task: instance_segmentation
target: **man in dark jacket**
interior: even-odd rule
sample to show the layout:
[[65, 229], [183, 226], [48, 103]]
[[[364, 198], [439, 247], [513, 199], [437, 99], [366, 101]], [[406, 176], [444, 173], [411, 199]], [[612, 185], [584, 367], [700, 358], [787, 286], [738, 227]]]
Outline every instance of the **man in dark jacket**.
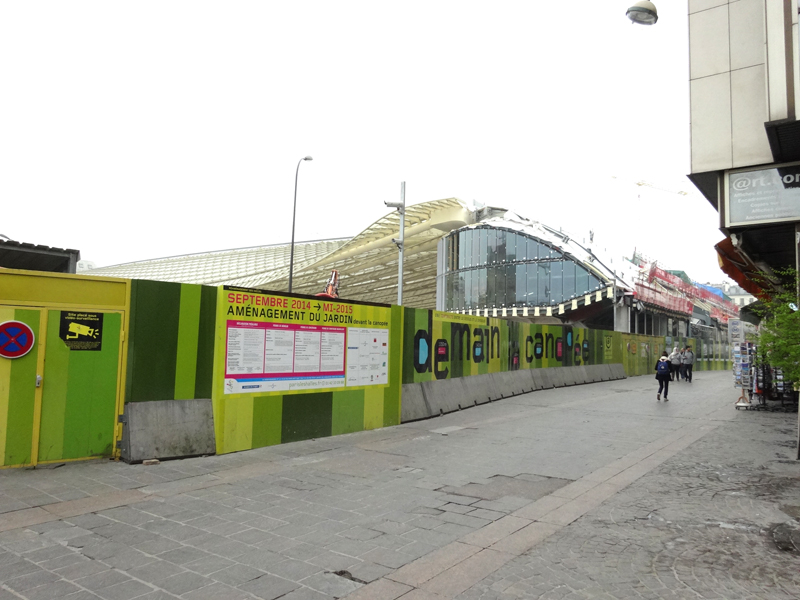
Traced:
[[682, 365], [684, 369], [684, 380], [690, 382], [692, 381], [693, 365], [695, 361], [695, 356], [692, 350], [691, 346], [687, 346], [684, 353], [683, 358]]
[[656, 374], [656, 378], [659, 382], [659, 389], [657, 395], [657, 400], [660, 400], [662, 389], [664, 393], [664, 400], [668, 402], [668, 389], [669, 387], [671, 367], [667, 352], [664, 351], [655, 366]]

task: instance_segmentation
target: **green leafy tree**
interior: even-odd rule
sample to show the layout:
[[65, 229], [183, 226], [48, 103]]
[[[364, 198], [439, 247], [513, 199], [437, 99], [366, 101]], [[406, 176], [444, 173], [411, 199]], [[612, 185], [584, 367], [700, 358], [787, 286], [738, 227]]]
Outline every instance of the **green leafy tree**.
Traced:
[[761, 306], [754, 311], [761, 319], [758, 340], [759, 347], [766, 357], [770, 365], [782, 369], [785, 380], [800, 384], [800, 310], [798, 310], [798, 274], [793, 268], [777, 272], [783, 282], [782, 290], [773, 292], [768, 296], [761, 296]]

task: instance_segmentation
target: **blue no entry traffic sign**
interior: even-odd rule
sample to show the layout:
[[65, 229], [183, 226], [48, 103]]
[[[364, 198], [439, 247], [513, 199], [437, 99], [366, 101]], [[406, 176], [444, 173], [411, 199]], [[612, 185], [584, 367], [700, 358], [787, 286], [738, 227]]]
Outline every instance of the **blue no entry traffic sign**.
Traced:
[[35, 340], [34, 333], [28, 324], [18, 321], [7, 321], [0, 324], [0, 357], [9, 358], [19, 358], [27, 354], [33, 347]]

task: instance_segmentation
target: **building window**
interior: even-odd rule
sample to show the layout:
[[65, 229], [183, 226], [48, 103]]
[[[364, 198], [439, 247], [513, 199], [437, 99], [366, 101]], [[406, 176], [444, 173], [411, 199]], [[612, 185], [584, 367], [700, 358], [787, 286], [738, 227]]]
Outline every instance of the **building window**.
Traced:
[[445, 253], [445, 295], [444, 305], [446, 310], [481, 310], [485, 308], [552, 306], [592, 293], [604, 287], [606, 283], [585, 266], [545, 243], [515, 231], [483, 226], [463, 229], [448, 235], [442, 248]]
[[575, 297], [576, 293], [576, 264], [572, 261], [563, 261], [563, 295], [564, 299], [571, 299]]
[[519, 307], [523, 307], [527, 305], [527, 292], [529, 265], [525, 264], [518, 264], [513, 267], [515, 270], [515, 301], [514, 306]]
[[488, 229], [482, 228], [477, 230], [478, 234], [479, 258], [479, 265], [487, 265], [488, 236]]

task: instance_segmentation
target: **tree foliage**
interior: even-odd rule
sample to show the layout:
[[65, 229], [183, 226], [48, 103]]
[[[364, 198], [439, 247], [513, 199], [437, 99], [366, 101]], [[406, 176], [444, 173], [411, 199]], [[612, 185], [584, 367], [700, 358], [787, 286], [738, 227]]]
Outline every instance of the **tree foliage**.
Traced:
[[782, 368], [785, 380], [800, 384], [800, 315], [798, 295], [798, 274], [793, 268], [778, 272], [784, 282], [783, 291], [773, 292], [769, 297], [765, 296], [761, 298], [761, 307], [754, 310], [761, 318], [758, 342], [760, 350], [767, 358], [770, 366]]

